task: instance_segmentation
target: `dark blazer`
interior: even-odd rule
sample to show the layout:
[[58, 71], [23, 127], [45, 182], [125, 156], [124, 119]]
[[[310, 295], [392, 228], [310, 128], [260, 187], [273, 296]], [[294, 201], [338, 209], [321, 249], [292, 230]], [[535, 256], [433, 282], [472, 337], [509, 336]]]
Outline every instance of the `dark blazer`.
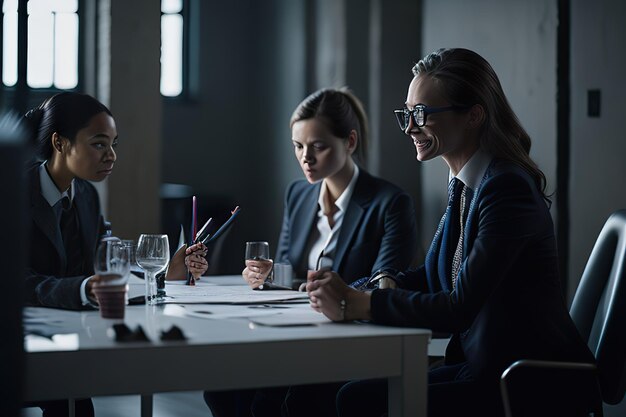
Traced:
[[103, 222], [100, 212], [99, 199], [95, 188], [87, 181], [76, 178], [75, 182], [73, 202], [77, 208], [80, 233], [76, 238], [83, 242], [83, 256], [82, 269], [84, 273], [78, 276], [66, 276], [67, 263], [65, 250], [59, 225], [53, 209], [42, 195], [39, 174], [39, 162], [27, 168], [27, 178], [29, 182], [28, 205], [30, 222], [25, 289], [27, 305], [75, 309], [83, 308], [80, 295], [80, 287], [83, 280], [94, 273], [93, 262], [97, 241], [103, 230]]
[[[395, 185], [371, 175], [361, 168], [358, 178], [341, 226], [336, 252], [332, 269], [338, 273], [348, 283], [370, 274], [383, 267], [394, 268], [401, 270], [408, 268], [416, 255], [417, 243], [417, 235], [414, 208], [411, 198]], [[276, 258], [277, 262], [289, 262], [293, 267], [297, 277], [302, 278], [306, 277], [308, 253], [305, 253], [313, 231], [316, 230], [319, 192], [322, 183], [310, 184], [304, 180], [299, 180], [292, 183], [286, 191], [283, 221]]]
[[520, 167], [510, 162], [494, 160], [490, 165], [472, 199], [465, 225], [463, 259], [455, 290], [451, 289], [449, 274], [440, 277], [439, 253], [444, 250], [441, 235], [443, 219], [433, 240], [423, 267], [400, 274], [397, 281], [402, 289], [373, 291], [371, 303], [373, 322], [386, 324], [421, 327], [453, 334], [446, 352], [446, 363], [467, 362], [474, 377], [495, 384], [504, 369], [518, 359], [564, 360], [594, 362], [594, 358], [576, 329], [568, 313], [558, 277], [556, 243], [552, 220], [546, 203], [530, 175]]

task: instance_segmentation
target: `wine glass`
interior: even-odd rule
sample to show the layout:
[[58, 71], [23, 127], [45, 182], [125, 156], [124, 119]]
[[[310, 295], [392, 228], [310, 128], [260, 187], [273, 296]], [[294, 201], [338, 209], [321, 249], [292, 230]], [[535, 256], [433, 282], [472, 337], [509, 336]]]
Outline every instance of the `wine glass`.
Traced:
[[250, 242], [246, 242], [245, 257], [246, 262], [250, 260], [259, 261], [266, 264], [270, 271], [267, 278], [270, 282], [272, 280], [271, 273], [272, 261], [269, 254], [269, 246], [268, 242], [262, 241], [254, 241]]
[[146, 289], [146, 305], [157, 305], [157, 297], [156, 274], [164, 269], [168, 265], [170, 254], [169, 247], [169, 243], [167, 235], [142, 234], [139, 239], [136, 251], [136, 257], [137, 263], [146, 273], [145, 279]]

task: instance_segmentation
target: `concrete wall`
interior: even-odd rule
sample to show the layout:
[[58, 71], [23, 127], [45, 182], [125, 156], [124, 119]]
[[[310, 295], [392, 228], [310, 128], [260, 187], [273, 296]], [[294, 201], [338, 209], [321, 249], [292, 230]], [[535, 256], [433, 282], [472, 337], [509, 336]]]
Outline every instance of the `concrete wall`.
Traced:
[[[609, 215], [616, 210], [626, 208], [626, 134], [624, 130], [624, 109], [626, 105], [626, 52], [624, 48], [626, 11], [626, 3], [618, 0], [594, 2], [574, 0], [571, 7], [572, 44], [571, 63], [571, 104], [570, 211], [570, 287], [572, 291], [577, 285], [596, 238]], [[587, 91], [591, 89], [599, 89], [601, 93], [601, 117], [594, 118], [587, 116]]]
[[[415, 61], [425, 54], [442, 47], [464, 47], [476, 51], [488, 60], [495, 70], [511, 105], [533, 141], [531, 155], [546, 175], [548, 182], [548, 193], [556, 191], [556, 68], [557, 2], [549, 0], [520, 1], [516, 0], [476, 0], [472, 1], [456, 0], [423, 0], [423, 46], [421, 52], [414, 57]], [[448, 166], [440, 159], [422, 164], [422, 201], [425, 244], [431, 239], [445, 207]], [[556, 213], [554, 203], [551, 212]]]
[[298, 176], [299, 170], [293, 156], [288, 121], [294, 107], [304, 95], [304, 3], [279, 0], [260, 2], [249, 0], [238, 0], [229, 2], [193, 2], [197, 34], [196, 65], [190, 69], [198, 84], [191, 86], [190, 97], [163, 101], [163, 133], [162, 182], [190, 184], [202, 204], [240, 205], [243, 210], [225, 243], [224, 258], [220, 260], [220, 271], [237, 272], [242, 269], [244, 242], [248, 240], [269, 240], [271, 253], [275, 251], [282, 213], [283, 190], [288, 181]]
[[98, 90], [101, 97], [106, 97], [107, 81], [109, 98], [108, 103], [116, 121], [119, 137], [118, 157], [113, 174], [109, 180], [108, 207], [114, 234], [124, 238], [137, 239], [141, 233], [160, 233], [160, 207], [158, 190], [161, 178], [161, 130], [162, 102], [159, 90], [160, 28], [160, 4], [151, 0], [140, 0], [134, 1], [112, 0], [110, 6], [110, 43], [102, 42], [101, 47], [110, 47], [110, 78], [101, 78]]

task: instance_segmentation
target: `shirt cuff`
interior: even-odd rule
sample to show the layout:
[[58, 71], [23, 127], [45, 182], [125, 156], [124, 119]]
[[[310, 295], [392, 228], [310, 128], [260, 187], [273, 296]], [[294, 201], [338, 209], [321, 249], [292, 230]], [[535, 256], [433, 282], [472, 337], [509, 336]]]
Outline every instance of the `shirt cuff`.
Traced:
[[88, 296], [86, 292], [86, 287], [88, 280], [92, 277], [87, 277], [89, 278], [84, 279], [81, 284], [80, 291], [81, 302], [83, 306], [90, 306], [95, 308], [99, 307], [97, 303], [93, 302]]

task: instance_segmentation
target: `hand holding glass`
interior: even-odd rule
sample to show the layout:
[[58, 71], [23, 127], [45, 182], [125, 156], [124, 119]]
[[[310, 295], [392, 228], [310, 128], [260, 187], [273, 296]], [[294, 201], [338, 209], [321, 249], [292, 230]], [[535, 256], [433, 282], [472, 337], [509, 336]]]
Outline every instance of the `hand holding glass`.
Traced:
[[170, 255], [168, 238], [167, 235], [160, 235], [142, 234], [139, 239], [136, 251], [137, 264], [145, 271], [146, 299], [146, 305], [157, 305], [157, 297], [156, 274], [164, 269], [168, 265]]
[[100, 307], [101, 318], [124, 318], [124, 314], [128, 279], [130, 266], [130, 250], [118, 240], [105, 240], [100, 242], [94, 261], [94, 268], [96, 275], [95, 281], [93, 285], [93, 290]]
[[273, 262], [269, 255], [269, 246], [268, 242], [260, 241], [258, 242], [246, 242], [245, 259], [245, 263], [247, 268], [254, 267], [259, 268], [261, 274], [267, 279], [271, 281], [271, 277], [269, 277], [272, 267]]

